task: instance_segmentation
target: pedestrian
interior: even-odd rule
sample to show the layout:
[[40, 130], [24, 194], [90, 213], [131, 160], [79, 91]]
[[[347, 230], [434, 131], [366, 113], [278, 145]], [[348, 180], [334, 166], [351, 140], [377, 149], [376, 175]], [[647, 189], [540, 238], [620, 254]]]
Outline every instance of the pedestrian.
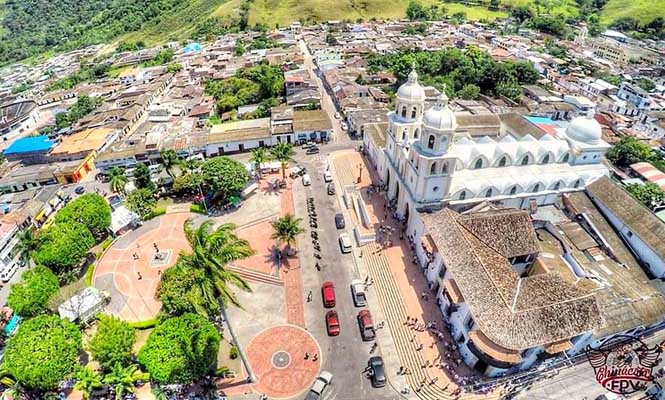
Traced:
[[423, 345], [422, 343], [417, 347], [417, 351], [419, 351], [423, 349]]
[[432, 386], [433, 385], [438, 381], [438, 377], [434, 377], [431, 381]]
[[404, 367], [402, 366], [400, 366], [398, 373], [398, 375], [402, 375], [404, 371]]
[[312, 301], [312, 292], [311, 289], [308, 293], [307, 297], [307, 301], [308, 303]]
[[305, 352], [304, 357], [305, 360], [309, 359], [309, 353], [307, 352]]
[[318, 354], [314, 354], [313, 359], [313, 361], [317, 361], [318, 359]]
[[162, 274], [162, 270], [160, 268], [158, 271], [158, 275], [161, 275]]
[[138, 280], [141, 280], [142, 278], [142, 276], [140, 272], [137, 272], [138, 278]]
[[369, 276], [366, 276], [364, 282], [366, 285], [368, 284], [369, 280]]
[[361, 249], [359, 256], [359, 258], [362, 258], [363, 257], [363, 253]]
[[416, 334], [414, 334], [411, 340], [411, 342], [414, 342], [416, 337]]

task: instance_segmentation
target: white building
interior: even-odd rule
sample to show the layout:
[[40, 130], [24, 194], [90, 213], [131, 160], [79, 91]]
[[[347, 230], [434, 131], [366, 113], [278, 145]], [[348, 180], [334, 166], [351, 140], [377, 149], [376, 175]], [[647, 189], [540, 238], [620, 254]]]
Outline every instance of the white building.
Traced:
[[[499, 130], [484, 129], [480, 126], [469, 127], [481, 117], [457, 114], [448, 106], [448, 99], [443, 93], [432, 108], [425, 110], [425, 91], [418, 82], [416, 72], [412, 71], [406, 83], [399, 88], [396, 97], [396, 108], [388, 114], [387, 140], [383, 155], [385, 162], [376, 162], [387, 166], [378, 172], [388, 189], [388, 196], [396, 207], [397, 214], [408, 220], [410, 215], [417, 215], [417, 211], [435, 210], [447, 205], [456, 209], [467, 208], [482, 201], [489, 200], [506, 207], [525, 208], [531, 204], [551, 204], [564, 192], [582, 190], [587, 184], [609, 173], [600, 161], [610, 146], [601, 139], [601, 126], [591, 115], [575, 118], [566, 129], [560, 128], [554, 133], [529, 134], [513, 127], [501, 126]], [[420, 226], [417, 217], [408, 223], [409, 232]]]

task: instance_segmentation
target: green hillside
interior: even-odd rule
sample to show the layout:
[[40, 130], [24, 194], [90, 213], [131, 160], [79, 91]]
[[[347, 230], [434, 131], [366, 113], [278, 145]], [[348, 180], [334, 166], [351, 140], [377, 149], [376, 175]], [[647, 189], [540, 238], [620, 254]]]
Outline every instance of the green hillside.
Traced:
[[[395, 19], [403, 18], [410, 0], [47, 0], [0, 0], [0, 65], [9, 62], [45, 53], [52, 53], [98, 43], [109, 43], [122, 40], [141, 40], [149, 44], [192, 38], [205, 34], [217, 34], [244, 21], [250, 26], [261, 23], [269, 27], [286, 25], [298, 20], [311, 21], [372, 19], [370, 18]], [[658, 17], [665, 17], [665, 0], [608, 0], [601, 12], [601, 24], [608, 25], [620, 18], [631, 17], [644, 24]], [[501, 6], [514, 7], [528, 6], [537, 14], [575, 16], [579, 14], [578, 3], [593, 0], [501, 0]], [[490, 0], [473, 0], [474, 6], [438, 0], [418, 0], [426, 7], [436, 5], [448, 15], [464, 12], [470, 20], [489, 20], [508, 15], [503, 11], [491, 11], [486, 8]], [[250, 8], [246, 18], [242, 19], [240, 14], [242, 5]]]

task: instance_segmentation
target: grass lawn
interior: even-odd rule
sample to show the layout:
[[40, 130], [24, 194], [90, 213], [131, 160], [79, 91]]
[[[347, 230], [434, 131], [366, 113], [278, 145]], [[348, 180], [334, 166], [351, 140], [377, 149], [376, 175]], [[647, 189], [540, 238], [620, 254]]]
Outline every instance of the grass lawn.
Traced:
[[500, 11], [493, 11], [489, 10], [485, 7], [473, 6], [467, 6], [462, 4], [456, 3], [445, 3], [444, 6], [447, 11], [447, 15], [451, 15], [460, 12], [466, 13], [467, 19], [476, 21], [483, 20], [493, 20], [497, 18], [503, 18], [507, 17], [507, 13]]
[[637, 19], [641, 23], [647, 23], [658, 17], [665, 17], [665, 0], [609, 0], [602, 10], [601, 17], [601, 23], [608, 24], [622, 17], [629, 17]]

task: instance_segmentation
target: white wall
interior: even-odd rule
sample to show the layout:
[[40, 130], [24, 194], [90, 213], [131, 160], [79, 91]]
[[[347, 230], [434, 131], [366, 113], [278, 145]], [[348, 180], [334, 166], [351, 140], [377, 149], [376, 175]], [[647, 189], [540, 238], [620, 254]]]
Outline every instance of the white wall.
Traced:
[[[229, 142], [208, 144], [206, 147], [206, 157], [210, 157], [216, 155], [220, 155], [230, 153], [239, 152], [239, 146], [243, 144], [244, 148], [242, 151], [248, 151], [248, 150], [260, 147], [260, 142], [262, 141], [264, 146], [272, 146], [273, 142], [271, 137], [266, 137], [266, 138], [247, 140], [233, 141]], [[222, 148], [224, 152], [220, 151]]]

